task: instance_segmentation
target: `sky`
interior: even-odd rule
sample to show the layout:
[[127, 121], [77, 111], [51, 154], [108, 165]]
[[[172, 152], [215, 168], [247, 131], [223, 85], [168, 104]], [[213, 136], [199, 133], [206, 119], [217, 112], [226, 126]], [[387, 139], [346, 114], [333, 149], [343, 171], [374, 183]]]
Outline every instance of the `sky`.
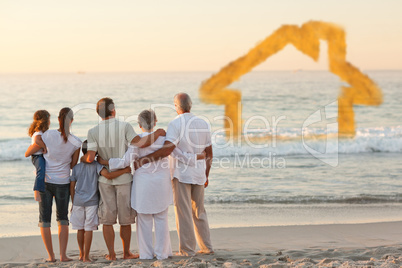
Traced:
[[[347, 34], [347, 60], [362, 70], [402, 69], [402, 1], [398, 0], [335, 0], [303, 0], [295, 1], [283, 0], [279, 1], [261, 0], [214, 0], [192, 1], [176, 0], [164, 1], [108, 0], [87, 1], [81, 0], [58, 1], [50, 0], [0, 0], [0, 73], [74, 72], [81, 71], [89, 72], [172, 71], [217, 71], [230, 62], [245, 54], [258, 43], [271, 34], [282, 25], [287, 24], [301, 25], [310, 20], [332, 22], [344, 28]], [[258, 66], [254, 70], [327, 70], [326, 43], [322, 42], [320, 58], [318, 63], [299, 52], [290, 45]]]

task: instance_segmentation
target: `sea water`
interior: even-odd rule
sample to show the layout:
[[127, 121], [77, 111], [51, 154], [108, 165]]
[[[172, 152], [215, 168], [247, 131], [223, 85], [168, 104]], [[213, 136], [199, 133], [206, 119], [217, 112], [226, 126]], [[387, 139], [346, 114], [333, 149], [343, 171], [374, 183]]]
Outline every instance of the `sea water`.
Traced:
[[[61, 108], [68, 106], [76, 111], [72, 128], [73, 133], [84, 141], [89, 129], [98, 123], [99, 119], [94, 108], [97, 101], [103, 97], [111, 97], [115, 101], [118, 120], [130, 121], [136, 132], [140, 132], [137, 122], [137, 115], [144, 109], [154, 108], [158, 118], [157, 127], [166, 129], [168, 124], [176, 115], [173, 104], [173, 96], [179, 92], [188, 92], [193, 100], [193, 113], [206, 119], [211, 123], [214, 158], [209, 187], [205, 190], [205, 204], [211, 227], [262, 226], [305, 224], [355, 223], [391, 221], [402, 221], [402, 124], [401, 120], [402, 108], [402, 71], [371, 71], [365, 72], [383, 89], [384, 101], [381, 106], [355, 106], [356, 136], [350, 139], [336, 137], [336, 118], [323, 117], [313, 125], [305, 126], [315, 112], [330, 111], [336, 116], [336, 100], [341, 86], [345, 85], [337, 76], [323, 71], [251, 72], [230, 87], [242, 91], [242, 117], [245, 128], [241, 139], [228, 139], [223, 128], [225, 107], [201, 103], [198, 97], [199, 84], [213, 73], [206, 72], [134, 73], [42, 74], [0, 74], [0, 91], [1, 95], [0, 120], [0, 237], [9, 236], [38, 235], [38, 206], [33, 197], [34, 167], [24, 153], [30, 142], [27, 132], [35, 110], [46, 109], [51, 113], [51, 128], [58, 128], [57, 114]], [[171, 206], [169, 217], [169, 228], [175, 230], [174, 213]], [[53, 214], [53, 229], [57, 225]]]

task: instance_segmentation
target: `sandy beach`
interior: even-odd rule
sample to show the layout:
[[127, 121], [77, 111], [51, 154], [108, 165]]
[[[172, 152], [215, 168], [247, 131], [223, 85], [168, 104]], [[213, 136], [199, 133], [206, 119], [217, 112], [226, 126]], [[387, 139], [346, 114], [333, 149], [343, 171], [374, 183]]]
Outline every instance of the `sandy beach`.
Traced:
[[[109, 262], [103, 257], [106, 251], [101, 231], [95, 232], [91, 252], [94, 261], [88, 264], [78, 261], [79, 252], [76, 241], [76, 234], [71, 232], [68, 247], [68, 254], [75, 260], [67, 263], [45, 263], [46, 252], [40, 236], [5, 238], [0, 239], [0, 267], [18, 267], [22, 266], [35, 267], [104, 267], [108, 266], [121, 267], [260, 267], [375, 267], [379, 266], [388, 267], [402, 267], [402, 222], [396, 222], [357, 224], [315, 225], [230, 228], [212, 229], [211, 234], [216, 253], [212, 255], [197, 255], [193, 257], [183, 257], [175, 256], [169, 259], [161, 261], [155, 260], [123, 260], [121, 244], [116, 233], [116, 248], [118, 255], [118, 261]], [[178, 244], [176, 232], [174, 230], [171, 234], [173, 248], [177, 253]], [[132, 246], [133, 252], [138, 249], [135, 232], [133, 232]], [[57, 236], [53, 236], [53, 242], [57, 259], [58, 249]]]

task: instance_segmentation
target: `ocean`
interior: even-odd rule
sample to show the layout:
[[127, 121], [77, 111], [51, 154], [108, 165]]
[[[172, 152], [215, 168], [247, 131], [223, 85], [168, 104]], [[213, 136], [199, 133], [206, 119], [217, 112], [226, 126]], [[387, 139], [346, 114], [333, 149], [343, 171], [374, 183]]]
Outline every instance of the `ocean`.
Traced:
[[[402, 119], [402, 71], [370, 71], [364, 72], [379, 85], [385, 97], [381, 106], [355, 106], [356, 136], [352, 138], [337, 137], [336, 120], [322, 120], [303, 129], [303, 125], [317, 112], [326, 109], [336, 115], [337, 109], [336, 102], [340, 87], [345, 85], [337, 76], [325, 71], [258, 71], [246, 75], [229, 87], [242, 91], [242, 119], [246, 128], [241, 139], [227, 140], [223, 126], [224, 107], [202, 103], [197, 96], [201, 82], [212, 76], [211, 72], [111, 73], [61, 74], [0, 74], [0, 91], [2, 98], [0, 109], [0, 237], [38, 235], [38, 206], [33, 197], [34, 167], [24, 153], [30, 142], [27, 132], [35, 110], [46, 109], [51, 113], [51, 128], [57, 128], [57, 116], [60, 109], [67, 106], [75, 111], [72, 132], [84, 141], [88, 129], [97, 124], [99, 119], [94, 108], [97, 101], [103, 97], [111, 97], [115, 102], [118, 119], [130, 122], [138, 134], [137, 115], [144, 109], [154, 108], [158, 118], [157, 127], [166, 129], [168, 124], [176, 115], [173, 106], [173, 96], [179, 92], [187, 92], [193, 99], [193, 113], [206, 119], [211, 123], [214, 158], [209, 187], [205, 190], [205, 202], [211, 228], [248, 226], [303, 225], [342, 223], [360, 223], [398, 221], [402, 220]], [[171, 206], [169, 217], [169, 228], [175, 230], [174, 212]], [[58, 227], [53, 214], [53, 230]]]

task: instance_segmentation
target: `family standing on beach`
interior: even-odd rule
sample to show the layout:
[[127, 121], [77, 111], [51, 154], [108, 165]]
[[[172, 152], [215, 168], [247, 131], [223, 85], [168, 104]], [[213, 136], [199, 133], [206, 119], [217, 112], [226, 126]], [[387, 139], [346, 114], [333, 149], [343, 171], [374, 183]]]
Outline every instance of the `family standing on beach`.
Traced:
[[[129, 123], [115, 119], [116, 111], [113, 99], [105, 98], [98, 101], [96, 110], [102, 121], [96, 126], [89, 130], [87, 140], [81, 143], [80, 139], [69, 132], [73, 119], [73, 111], [69, 108], [60, 109], [59, 118], [59, 130], [48, 130], [50, 123], [50, 114], [44, 110], [40, 110], [35, 113], [29, 132], [32, 142], [24, 156], [32, 156], [32, 162], [36, 168], [36, 177], [34, 187], [35, 198], [39, 203], [39, 225], [43, 241], [49, 257], [46, 261], [55, 262], [50, 229], [53, 198], [56, 202], [60, 255], [61, 262], [71, 260], [66, 254], [69, 230], [68, 208], [70, 195], [73, 203], [70, 219], [73, 229], [77, 230], [77, 237], [80, 253], [80, 260], [91, 261], [89, 255], [93, 230], [97, 230], [99, 223], [103, 225], [103, 234], [108, 252], [106, 256], [107, 260], [116, 260], [116, 255], [114, 247], [115, 234], [113, 226], [118, 220], [123, 247], [123, 259], [139, 258], [144, 259], [166, 259], [172, 255], [168, 223], [168, 207], [174, 202], [179, 245], [178, 256], [195, 256], [197, 242], [200, 249], [197, 253], [208, 254], [213, 253], [207, 216], [204, 206], [204, 187], [208, 187], [208, 178], [212, 160], [212, 149], [210, 129], [208, 123], [190, 112], [192, 104], [190, 97], [185, 93], [179, 93], [173, 99], [178, 116], [169, 124], [166, 132], [162, 129], [154, 130], [157, 120], [154, 110], [143, 110], [138, 117], [138, 123], [143, 133], [137, 135]], [[130, 252], [131, 228], [132, 223], [136, 223], [139, 254], [134, 254]], [[153, 225], [155, 234], [155, 245], [153, 245]], [[80, 147], [83, 155], [79, 164]]]

